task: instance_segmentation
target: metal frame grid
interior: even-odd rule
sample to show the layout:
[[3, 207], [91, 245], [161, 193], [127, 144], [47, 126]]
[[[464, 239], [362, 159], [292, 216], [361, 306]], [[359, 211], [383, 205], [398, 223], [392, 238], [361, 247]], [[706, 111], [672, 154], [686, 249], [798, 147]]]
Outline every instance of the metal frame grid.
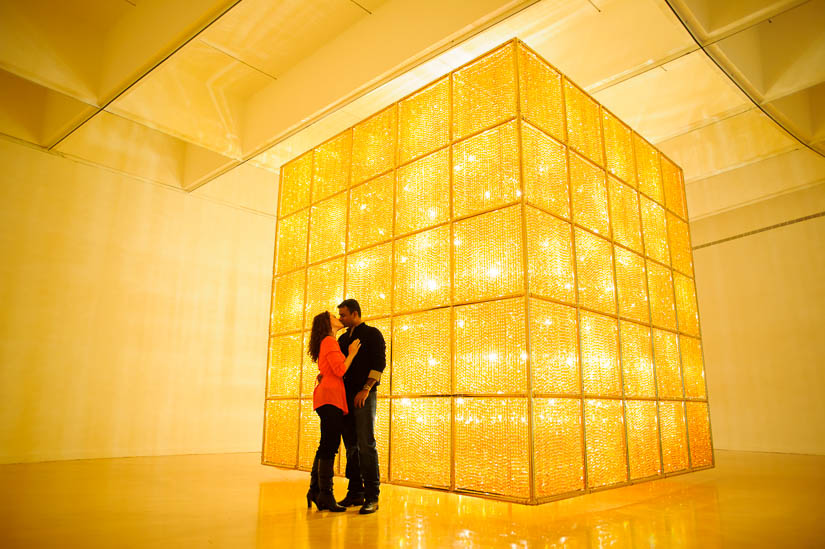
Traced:
[[[381, 326], [389, 351], [376, 425], [382, 482], [441, 489], [530, 505], [714, 466], [712, 440], [682, 170], [523, 43], [515, 38], [454, 70], [281, 167], [274, 260], [262, 454], [262, 464], [308, 470], [306, 454], [317, 441], [311, 409], [313, 369], [305, 350], [311, 315], [306, 302], [333, 304], [349, 296], [361, 300], [366, 322]], [[624, 331], [640, 334], [650, 347], [638, 360], [653, 378], [649, 394], [628, 393]], [[644, 272], [638, 281], [648, 310], [625, 315], [617, 276], [617, 255], [634, 259]], [[649, 266], [668, 275], [673, 326], [657, 322], [649, 294]], [[333, 263], [344, 265], [341, 284], [310, 283], [308, 274]], [[345, 204], [343, 237], [331, 236], [328, 204]], [[668, 382], [679, 391], [659, 396], [658, 358], [667, 356], [670, 364]], [[616, 235], [614, 216], [628, 215], [639, 236], [629, 248], [624, 230]], [[279, 295], [279, 285], [302, 277], [304, 295]], [[586, 182], [573, 176], [570, 159], [591, 176]], [[348, 220], [370, 220], [369, 233], [350, 226]], [[613, 188], [631, 198], [617, 211]], [[358, 269], [370, 272], [366, 286]], [[397, 292], [399, 280], [413, 285]], [[556, 341], [567, 341], [570, 348], [560, 349]], [[339, 473], [346, 460], [339, 451]], [[352, 281], [362, 292], [353, 296]]]

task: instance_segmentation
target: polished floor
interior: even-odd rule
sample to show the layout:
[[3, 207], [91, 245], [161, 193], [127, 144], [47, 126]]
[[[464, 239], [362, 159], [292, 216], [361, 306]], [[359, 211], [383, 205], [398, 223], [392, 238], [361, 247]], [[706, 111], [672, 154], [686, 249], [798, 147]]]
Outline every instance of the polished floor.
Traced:
[[[0, 466], [0, 545], [3, 549], [51, 547], [113, 548], [288, 547], [372, 548], [387, 547], [591, 547], [792, 547], [825, 547], [825, 457], [718, 451], [715, 469], [573, 498], [539, 506], [526, 506], [446, 493], [384, 485], [379, 512], [364, 517], [351, 510], [343, 515], [307, 510], [304, 498], [308, 474], [260, 466], [258, 454], [235, 454], [88, 460]], [[343, 482], [338, 481], [337, 493], [343, 496]]]

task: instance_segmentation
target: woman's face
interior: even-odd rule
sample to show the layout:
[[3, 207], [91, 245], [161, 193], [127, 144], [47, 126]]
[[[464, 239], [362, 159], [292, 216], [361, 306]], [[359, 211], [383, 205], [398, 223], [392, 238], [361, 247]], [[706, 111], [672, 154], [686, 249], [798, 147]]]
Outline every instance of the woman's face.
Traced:
[[341, 321], [335, 316], [331, 314], [330, 315], [330, 321], [333, 333], [335, 333], [342, 329], [344, 327]]

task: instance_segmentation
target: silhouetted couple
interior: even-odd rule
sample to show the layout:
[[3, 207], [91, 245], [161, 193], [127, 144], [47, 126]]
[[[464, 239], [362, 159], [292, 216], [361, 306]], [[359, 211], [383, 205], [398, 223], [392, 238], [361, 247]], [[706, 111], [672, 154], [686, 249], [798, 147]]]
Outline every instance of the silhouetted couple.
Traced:
[[[378, 458], [374, 433], [377, 398], [377, 387], [386, 364], [385, 342], [380, 330], [361, 321], [361, 307], [355, 299], [347, 299], [338, 306], [338, 317], [326, 312], [316, 315], [313, 320], [308, 352], [313, 361], [318, 364], [319, 372], [313, 396], [313, 407], [320, 418], [321, 436], [312, 469], [310, 486], [307, 496], [308, 508], [314, 502], [319, 510], [342, 512], [348, 507], [359, 506], [361, 515], [377, 511], [380, 487]], [[342, 437], [346, 450], [346, 476], [349, 482], [347, 496], [337, 503], [333, 493], [334, 462]], [[335, 333], [347, 329], [336, 341]]]

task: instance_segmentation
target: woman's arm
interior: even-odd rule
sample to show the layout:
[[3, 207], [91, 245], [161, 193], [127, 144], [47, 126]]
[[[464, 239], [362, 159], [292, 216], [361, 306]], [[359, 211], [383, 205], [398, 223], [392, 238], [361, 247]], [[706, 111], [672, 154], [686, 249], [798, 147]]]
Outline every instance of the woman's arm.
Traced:
[[330, 345], [327, 361], [333, 374], [342, 378], [350, 366], [360, 347], [360, 341], [356, 339], [349, 346], [349, 352], [347, 357], [345, 358], [342, 352], [339, 350], [337, 342]]
[[360, 339], [354, 339], [349, 346], [349, 351], [346, 359], [344, 363], [344, 373], [349, 368], [353, 360], [357, 354], [360, 348]]

